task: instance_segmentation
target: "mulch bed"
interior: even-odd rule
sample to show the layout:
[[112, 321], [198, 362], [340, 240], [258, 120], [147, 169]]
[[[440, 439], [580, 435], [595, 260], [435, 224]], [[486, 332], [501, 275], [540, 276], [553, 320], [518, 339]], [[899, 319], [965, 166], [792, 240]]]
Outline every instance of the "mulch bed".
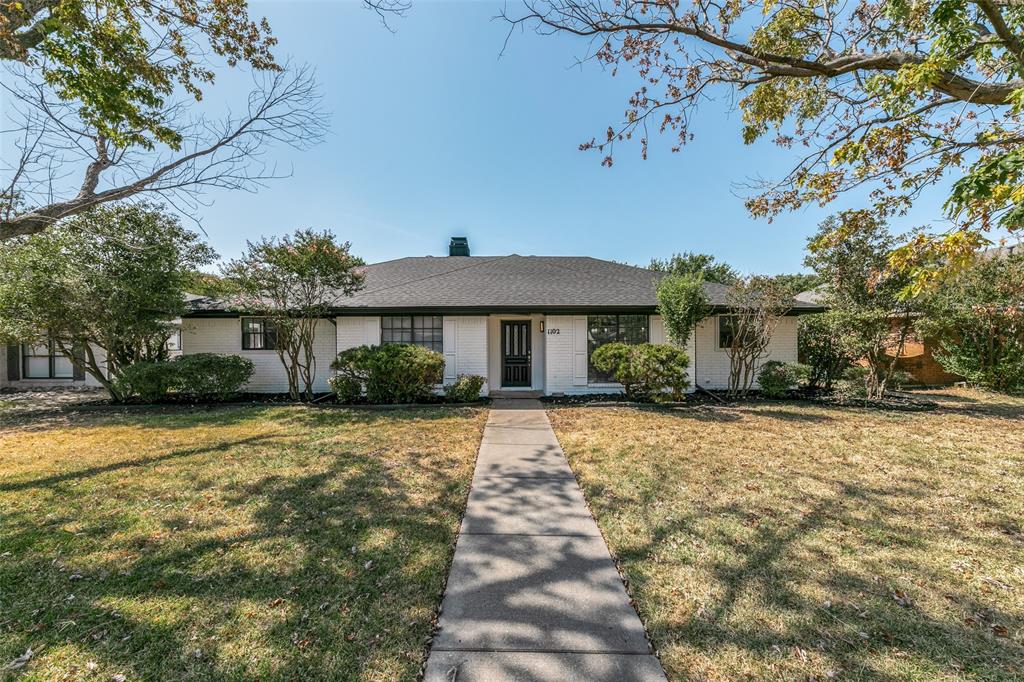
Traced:
[[634, 406], [671, 408], [716, 405], [735, 406], [760, 402], [808, 402], [837, 407], [853, 407], [895, 411], [930, 411], [939, 408], [938, 403], [899, 392], [891, 393], [881, 400], [875, 400], [843, 398], [832, 392], [800, 390], [790, 390], [785, 398], [767, 398], [752, 390], [746, 397], [730, 398], [725, 391], [696, 391], [685, 395], [685, 400], [661, 403], [633, 401], [627, 399], [620, 393], [607, 393], [540, 397], [541, 402], [554, 406]]

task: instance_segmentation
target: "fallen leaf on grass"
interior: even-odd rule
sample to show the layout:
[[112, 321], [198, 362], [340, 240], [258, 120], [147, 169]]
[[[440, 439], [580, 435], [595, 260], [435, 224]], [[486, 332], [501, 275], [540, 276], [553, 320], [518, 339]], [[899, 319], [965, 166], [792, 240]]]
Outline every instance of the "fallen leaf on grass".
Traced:
[[1002, 637], [1005, 638], [1009, 637], [1009, 630], [1005, 626], [998, 624], [992, 624], [991, 627], [992, 632], [998, 637]]
[[908, 608], [912, 606], [912, 602], [907, 594], [903, 591], [899, 590], [896, 590], [891, 593], [892, 598], [898, 605], [904, 608]]
[[17, 670], [25, 666], [32, 658], [34, 654], [33, 649], [29, 648], [22, 655], [14, 659], [8, 663], [5, 669], [13, 671], [13, 670]]

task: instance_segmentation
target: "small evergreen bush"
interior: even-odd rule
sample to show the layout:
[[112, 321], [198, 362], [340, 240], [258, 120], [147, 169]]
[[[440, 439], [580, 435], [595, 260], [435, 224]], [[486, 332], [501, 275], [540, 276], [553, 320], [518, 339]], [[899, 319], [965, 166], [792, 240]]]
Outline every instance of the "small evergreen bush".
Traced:
[[199, 400], [226, 400], [238, 391], [251, 377], [254, 371], [254, 363], [247, 358], [235, 355], [207, 353], [199, 353], [179, 356], [171, 363], [177, 369], [177, 382], [176, 389], [183, 394]]
[[485, 381], [484, 377], [473, 375], [459, 375], [455, 382], [444, 387], [445, 394], [448, 400], [452, 402], [472, 402], [478, 400]]
[[159, 402], [166, 399], [168, 393], [176, 388], [179, 383], [179, 375], [178, 368], [175, 362], [160, 361], [156, 362], [140, 362], [123, 368], [117, 381], [117, 392], [126, 397], [135, 397], [145, 402]]
[[380, 346], [362, 346], [342, 351], [331, 365], [338, 375], [332, 382], [341, 399], [351, 401], [363, 392], [370, 403], [389, 404], [417, 402], [426, 398], [443, 379], [444, 358], [440, 353], [413, 344], [387, 344]]
[[781, 398], [785, 396], [787, 391], [806, 380], [810, 372], [808, 366], [795, 363], [785, 363], [775, 360], [764, 363], [760, 368], [758, 374], [758, 382], [762, 395], [772, 398]]
[[639, 344], [610, 343], [601, 346], [594, 351], [591, 358], [594, 367], [603, 372], [609, 373], [616, 382], [622, 384], [627, 397], [632, 400], [646, 400], [663, 401], [671, 399], [680, 400], [689, 384], [685, 374], [690, 360], [684, 351], [674, 345], [645, 343]]

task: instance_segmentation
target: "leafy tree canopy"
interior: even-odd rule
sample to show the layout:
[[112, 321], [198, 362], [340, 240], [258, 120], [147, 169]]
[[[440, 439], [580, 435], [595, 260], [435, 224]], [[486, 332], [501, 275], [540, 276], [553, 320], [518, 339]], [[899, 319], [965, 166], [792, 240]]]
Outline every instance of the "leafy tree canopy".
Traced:
[[266, 19], [251, 20], [246, 0], [24, 0], [0, 2], [0, 58], [25, 64], [40, 71], [45, 81], [61, 99], [80, 101], [80, 117], [108, 139], [120, 145], [152, 146], [156, 140], [177, 149], [182, 142], [179, 131], [168, 125], [163, 105], [177, 86], [199, 101], [203, 86], [212, 82], [215, 74], [204, 56], [207, 50], [225, 59], [230, 66], [243, 62], [258, 70], [279, 70], [272, 51], [275, 42]]
[[777, 275], [773, 278], [778, 285], [791, 296], [814, 289], [821, 284], [821, 280], [819, 276], [813, 273], [797, 273], [795, 274], [785, 274]]
[[928, 186], [958, 178], [944, 209], [954, 228], [944, 235], [916, 239], [893, 258], [902, 269], [923, 261], [939, 265], [913, 274], [923, 279], [962, 263], [984, 240], [984, 232], [996, 225], [1012, 231], [1024, 227], [1024, 133], [1021, 123], [1024, 92], [1024, 10], [1020, 3], [991, 0], [864, 0], [853, 4], [830, 0], [736, 0], [724, 3], [674, 0], [526, 0], [526, 12], [505, 17], [514, 25], [531, 25], [542, 33], [568, 33], [590, 41], [590, 56], [615, 71], [631, 66], [644, 82], [627, 103], [623, 122], [582, 146], [599, 151], [610, 166], [616, 145], [636, 137], [646, 157], [650, 130], [672, 135], [674, 152], [691, 140], [695, 109], [720, 94], [735, 96], [742, 115], [744, 142], [768, 138], [783, 148], [807, 151], [787, 174], [755, 185], [746, 205], [753, 215], [770, 217], [808, 205], [827, 205], [848, 190], [867, 189], [871, 211], [879, 221], [906, 211]]
[[740, 279], [739, 273], [726, 263], [717, 262], [713, 255], [692, 252], [674, 253], [668, 259], [652, 259], [648, 268], [656, 271], [669, 273], [675, 275], [701, 275], [704, 281], [722, 284], [733, 284]]
[[[215, 254], [195, 233], [183, 228], [177, 218], [154, 205], [119, 205], [113, 204], [76, 216], [41, 234], [9, 240], [0, 250], [0, 342], [13, 343], [51, 337], [68, 356], [74, 346], [84, 350], [84, 369], [117, 396], [114, 381], [123, 367], [142, 361], [159, 359], [165, 355], [165, 343], [172, 330], [171, 321], [185, 312], [185, 291], [190, 281], [190, 272], [213, 261]], [[92, 345], [106, 350], [111, 377], [102, 371], [101, 360], [92, 356]]]
[[363, 286], [363, 260], [350, 253], [350, 243], [338, 243], [331, 232], [300, 229], [295, 234], [279, 238], [264, 238], [257, 242], [247, 242], [247, 248], [241, 258], [232, 261], [223, 268], [223, 275], [231, 289], [234, 305], [239, 311], [264, 317], [273, 324], [276, 332], [277, 353], [286, 371], [291, 398], [312, 398], [316, 369], [316, 360], [313, 346], [318, 322], [344, 298], [351, 295]]
[[917, 324], [919, 332], [940, 342], [934, 357], [946, 370], [964, 377], [971, 382], [999, 390], [1024, 390], [1024, 255], [1005, 256], [989, 254], [978, 258], [955, 278], [927, 295], [924, 302], [926, 314]]
[[660, 281], [657, 288], [658, 310], [663, 320], [668, 337], [676, 346], [685, 347], [696, 324], [708, 316], [711, 311], [708, 299], [703, 287], [704, 281], [702, 272], [697, 273], [669, 274]]

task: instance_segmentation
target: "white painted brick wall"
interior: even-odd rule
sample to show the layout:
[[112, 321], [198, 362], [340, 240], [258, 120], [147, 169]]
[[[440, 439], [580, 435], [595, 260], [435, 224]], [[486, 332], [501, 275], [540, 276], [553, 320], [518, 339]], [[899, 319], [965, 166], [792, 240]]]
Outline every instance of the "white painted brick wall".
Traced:
[[[477, 375], [488, 379], [488, 316], [445, 316], [444, 321], [444, 332], [443, 345], [446, 362], [445, 373], [445, 383], [451, 383], [460, 375]], [[487, 394], [489, 387], [486, 381], [482, 393]]]
[[337, 343], [336, 348], [338, 352], [363, 345], [380, 345], [380, 316], [360, 316], [348, 317], [336, 317], [337, 333]]
[[[241, 324], [239, 318], [189, 318], [182, 321], [182, 354], [191, 354], [204, 352], [237, 355], [250, 359], [255, 364], [255, 370], [250, 382], [243, 387], [244, 391], [273, 393], [286, 392], [288, 388], [285, 370], [275, 350], [241, 350]], [[331, 371], [330, 364], [336, 356], [337, 336], [334, 326], [330, 320], [320, 320], [317, 325], [314, 342], [314, 353], [316, 364], [314, 388], [316, 392], [330, 391], [327, 381]]]
[[[696, 370], [696, 380], [702, 387], [712, 389], [724, 389], [728, 387], [729, 369], [729, 357], [726, 351], [718, 348], [718, 315], [701, 321], [692, 337], [691, 346], [696, 343], [696, 351], [691, 350], [691, 372]], [[766, 362], [773, 360], [789, 363], [797, 363], [797, 317], [790, 316], [782, 318], [777, 326], [767, 350], [767, 354], [757, 362], [757, 367]]]

